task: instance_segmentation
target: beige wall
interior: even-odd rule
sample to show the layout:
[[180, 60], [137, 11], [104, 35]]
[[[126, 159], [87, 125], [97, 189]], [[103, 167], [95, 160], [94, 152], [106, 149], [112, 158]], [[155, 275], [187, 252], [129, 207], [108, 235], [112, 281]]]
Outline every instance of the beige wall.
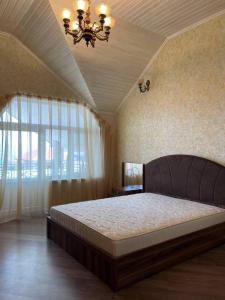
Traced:
[[152, 83], [151, 92], [141, 95], [136, 86], [117, 114], [117, 166], [118, 170], [117, 183], [120, 183], [121, 162], [125, 161], [145, 163], [155, 158], [169, 154], [191, 154], [205, 157], [216, 161], [225, 165], [225, 16], [223, 15], [190, 31], [169, 40], [145, 74], [145, 79], [150, 79]]
[[71, 98], [74, 96], [72, 91], [59, 79], [53, 74], [35, 57], [14, 38], [8, 34], [4, 34], [0, 33], [0, 96], [2, 96], [20, 91], [23, 92], [37, 94], [42, 96], [46, 96], [65, 97]]

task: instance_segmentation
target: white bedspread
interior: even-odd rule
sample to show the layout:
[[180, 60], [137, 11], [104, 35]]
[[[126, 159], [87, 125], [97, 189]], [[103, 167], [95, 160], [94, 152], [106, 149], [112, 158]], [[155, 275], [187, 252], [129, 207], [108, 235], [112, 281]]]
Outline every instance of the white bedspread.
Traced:
[[57, 222], [106, 251], [115, 256], [119, 256], [166, 240], [172, 238], [185, 234], [225, 221], [225, 210], [220, 208], [185, 200], [159, 195], [147, 193], [105, 199], [64, 205], [53, 207], [50, 212], [51, 217]]

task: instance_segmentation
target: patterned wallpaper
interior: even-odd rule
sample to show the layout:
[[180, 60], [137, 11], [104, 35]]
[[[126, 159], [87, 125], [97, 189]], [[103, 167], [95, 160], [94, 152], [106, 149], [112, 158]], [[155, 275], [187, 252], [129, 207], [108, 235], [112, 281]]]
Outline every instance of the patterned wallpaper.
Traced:
[[0, 96], [5, 96], [3, 95], [14, 93], [18, 91], [29, 93], [37, 94], [43, 96], [64, 97], [73, 98], [73, 92], [60, 80], [55, 76], [28, 51], [14, 38], [9, 35], [5, 34], [0, 34]]
[[150, 79], [152, 84], [150, 93], [140, 94], [137, 86], [117, 113], [117, 153], [116, 157], [117, 165], [117, 185], [121, 182], [121, 161], [145, 163], [160, 156], [171, 154], [189, 154], [201, 156], [214, 160], [225, 165], [225, 14], [199, 26], [168, 41], [145, 74], [145, 79]]

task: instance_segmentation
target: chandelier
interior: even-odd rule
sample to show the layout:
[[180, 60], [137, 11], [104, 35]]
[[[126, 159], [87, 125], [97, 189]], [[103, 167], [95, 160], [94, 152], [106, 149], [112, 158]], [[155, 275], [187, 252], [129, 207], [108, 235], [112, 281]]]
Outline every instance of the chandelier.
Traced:
[[90, 8], [91, 0], [77, 0], [77, 20], [72, 21], [72, 30], [70, 27], [71, 18], [71, 13], [68, 9], [63, 11], [63, 19], [65, 30], [65, 34], [72, 35], [74, 44], [78, 44], [81, 40], [85, 40], [87, 46], [92, 45], [90, 46], [95, 47], [96, 38], [101, 41], [107, 41], [108, 43], [111, 28], [112, 28], [115, 22], [112, 17], [108, 16], [110, 9], [104, 2], [96, 7], [96, 12], [99, 17], [99, 23], [91, 21], [91, 12]]

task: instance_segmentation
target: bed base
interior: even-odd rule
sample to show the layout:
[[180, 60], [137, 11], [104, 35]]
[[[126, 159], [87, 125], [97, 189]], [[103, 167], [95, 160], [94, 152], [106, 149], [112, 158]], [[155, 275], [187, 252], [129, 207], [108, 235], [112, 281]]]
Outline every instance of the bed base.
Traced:
[[162, 270], [168, 267], [181, 262], [196, 255], [204, 252], [225, 242], [225, 222], [184, 236], [153, 246], [144, 249], [118, 258], [115, 258], [102, 250], [92, 245], [57, 223], [52, 220], [51, 217], [47, 217], [47, 237], [52, 240], [84, 266], [106, 283], [112, 290], [116, 291]]

